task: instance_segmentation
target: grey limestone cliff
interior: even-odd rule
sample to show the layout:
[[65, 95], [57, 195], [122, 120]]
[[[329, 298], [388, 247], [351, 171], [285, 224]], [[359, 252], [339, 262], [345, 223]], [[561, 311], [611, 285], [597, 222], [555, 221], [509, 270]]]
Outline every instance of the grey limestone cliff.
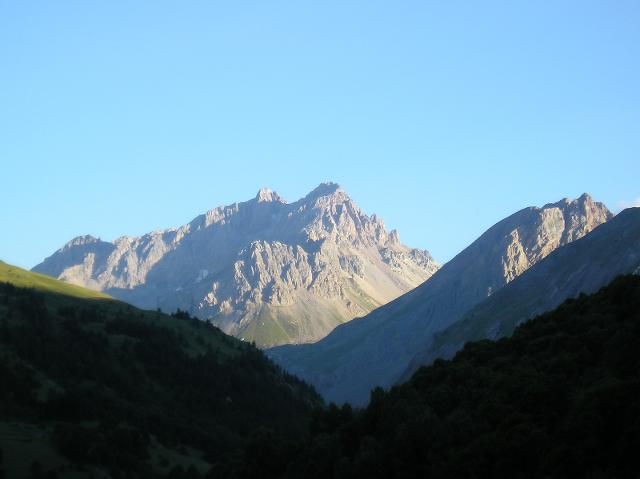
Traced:
[[184, 226], [150, 233], [139, 237], [124, 236], [109, 243], [89, 236], [74, 238], [33, 270], [76, 284], [103, 291], [140, 307], [173, 311], [179, 308], [213, 322], [228, 333], [264, 346], [288, 343], [303, 343], [320, 339], [337, 325], [366, 314], [420, 284], [437, 270], [438, 266], [428, 252], [407, 247], [400, 243], [397, 232], [388, 232], [380, 217], [366, 215], [340, 186], [325, 182], [299, 201], [289, 204], [276, 193], [265, 188], [249, 201], [212, 209]]
[[581, 239], [555, 251], [501, 290], [473, 307], [463, 315], [461, 319], [427, 341], [422, 350], [417, 353], [400, 379], [407, 379], [420, 366], [429, 364], [438, 358], [451, 358], [466, 342], [488, 338], [494, 340], [511, 334], [517, 326], [526, 320], [553, 309], [564, 301], [581, 293], [590, 294], [607, 285], [617, 276], [623, 274], [640, 274], [640, 208], [628, 208]]

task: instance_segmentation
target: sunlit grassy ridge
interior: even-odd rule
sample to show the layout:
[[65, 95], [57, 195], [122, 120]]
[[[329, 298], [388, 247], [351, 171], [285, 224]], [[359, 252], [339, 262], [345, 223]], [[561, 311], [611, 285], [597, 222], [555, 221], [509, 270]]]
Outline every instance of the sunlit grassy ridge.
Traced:
[[63, 282], [42, 274], [31, 272], [15, 266], [10, 265], [0, 261], [0, 282], [4, 282], [13, 284], [18, 287], [31, 288], [44, 292], [55, 293], [80, 298], [112, 299], [109, 295], [101, 292], [91, 290]]

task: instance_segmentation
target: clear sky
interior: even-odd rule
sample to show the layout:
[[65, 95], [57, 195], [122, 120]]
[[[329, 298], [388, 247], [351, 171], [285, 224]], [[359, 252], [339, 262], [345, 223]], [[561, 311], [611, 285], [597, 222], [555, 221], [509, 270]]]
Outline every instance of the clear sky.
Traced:
[[398, 228], [402, 242], [430, 250], [437, 260], [446, 261], [499, 219], [527, 205], [539, 205], [588, 192], [615, 210], [640, 198], [640, 3], [636, 0], [516, 1], [348, 1], [58, 1], [0, 0], [0, 259], [30, 268], [71, 238], [87, 232], [107, 240], [183, 224], [210, 208], [251, 198], [265, 185], [293, 202], [323, 181], [338, 181], [366, 212], [379, 214], [390, 228]]

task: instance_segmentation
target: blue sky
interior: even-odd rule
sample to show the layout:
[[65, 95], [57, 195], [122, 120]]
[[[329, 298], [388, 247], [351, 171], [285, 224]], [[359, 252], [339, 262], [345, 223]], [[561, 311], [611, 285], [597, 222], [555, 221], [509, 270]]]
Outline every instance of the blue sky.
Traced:
[[409, 245], [429, 249], [438, 260], [445, 262], [496, 221], [526, 205], [539, 205], [588, 192], [614, 210], [640, 197], [640, 1], [347, 1], [101, 1], [0, 1], [0, 225], [0, 259], [30, 268], [71, 238], [88, 232], [107, 240], [185, 223], [208, 208], [252, 198], [260, 187], [268, 186], [292, 202], [323, 181], [338, 181], [366, 212], [379, 214]]

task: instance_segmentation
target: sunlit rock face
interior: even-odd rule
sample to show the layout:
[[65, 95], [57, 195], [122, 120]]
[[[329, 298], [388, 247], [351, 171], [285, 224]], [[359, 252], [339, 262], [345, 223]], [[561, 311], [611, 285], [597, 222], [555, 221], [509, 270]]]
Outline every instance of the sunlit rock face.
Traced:
[[140, 237], [122, 237], [109, 243], [89, 236], [74, 238], [33, 270], [80, 285], [108, 292], [112, 295], [141, 307], [173, 311], [178, 308], [215, 323], [226, 332], [262, 346], [315, 341], [323, 337], [339, 324], [364, 315], [424, 282], [439, 268], [427, 251], [409, 248], [401, 243], [396, 231], [388, 232], [381, 218], [366, 215], [340, 186], [325, 182], [299, 201], [290, 204], [270, 189], [261, 189], [253, 200], [209, 210], [184, 226], [150, 233]]

